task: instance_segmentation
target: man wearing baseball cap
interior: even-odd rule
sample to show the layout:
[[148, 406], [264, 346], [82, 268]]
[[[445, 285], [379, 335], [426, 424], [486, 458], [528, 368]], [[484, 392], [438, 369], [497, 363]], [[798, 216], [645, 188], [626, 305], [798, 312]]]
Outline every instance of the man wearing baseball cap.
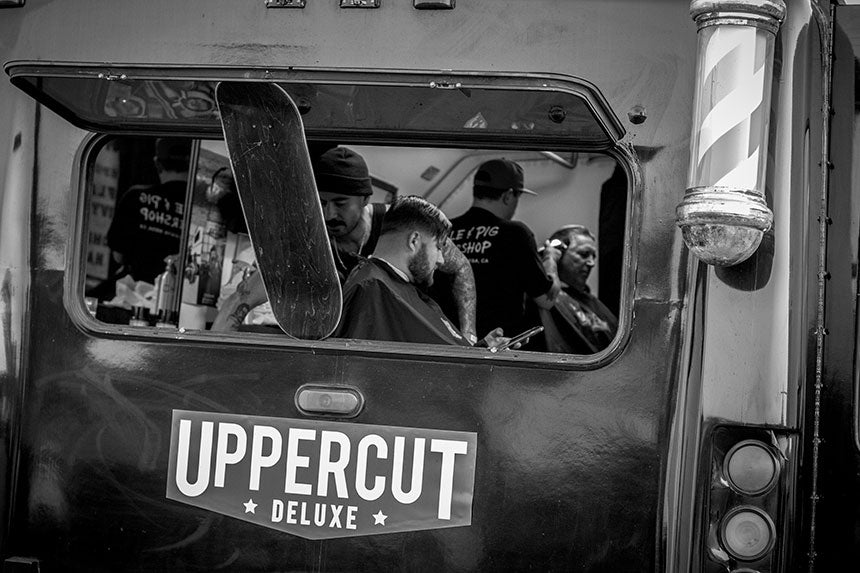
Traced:
[[135, 185], [123, 193], [117, 205], [114, 218], [107, 235], [107, 242], [111, 249], [114, 261], [119, 264], [118, 277], [128, 274], [136, 281], [154, 282], [157, 275], [165, 270], [166, 256], [179, 254], [192, 140], [179, 138], [161, 138], [155, 141], [153, 161], [159, 182], [149, 185]]
[[470, 262], [475, 278], [477, 297], [477, 330], [479, 334], [501, 325], [506, 336], [513, 336], [535, 325], [526, 323], [526, 297], [532, 298], [542, 308], [550, 308], [559, 290], [554, 265], [547, 263], [550, 268], [545, 268], [538, 255], [534, 235], [523, 222], [512, 221], [522, 194], [537, 195], [524, 187], [523, 167], [513, 161], [502, 158], [490, 160], [480, 165], [474, 178], [472, 207], [465, 214], [452, 220], [451, 239]]

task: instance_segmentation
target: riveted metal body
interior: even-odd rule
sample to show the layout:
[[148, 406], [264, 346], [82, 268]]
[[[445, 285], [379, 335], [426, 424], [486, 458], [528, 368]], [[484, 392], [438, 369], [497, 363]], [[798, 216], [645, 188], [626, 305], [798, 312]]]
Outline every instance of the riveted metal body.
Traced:
[[[421, 2], [386, 0], [351, 9], [341, 2], [31, 0], [0, 14], [0, 205], [0, 549], [7, 566], [53, 571], [287, 570], [568, 571], [831, 571], [860, 556], [857, 421], [857, 273], [860, 224], [854, 126], [854, 8], [807, 1], [715, 2], [568, 0]], [[499, 155], [538, 154], [543, 164], [579, 169], [610, 158], [626, 179], [617, 337], [595, 355], [475, 354], [472, 349], [325, 340], [106, 324], [86, 311], [83, 271], [96, 158], [111, 138], [184, 136], [202, 148], [220, 141], [218, 117], [195, 90], [220, 81], [277, 82], [294, 95], [312, 143], [322, 140], [379, 148], [370, 171], [384, 179], [385, 157], [416, 147], [445, 150], [419, 169], [427, 197], [444, 204], [490, 150]], [[351, 444], [353, 453], [381, 452], [395, 435], [452, 441], [459, 436], [475, 450], [471, 489], [453, 486], [453, 505], [468, 506], [468, 524], [384, 533], [383, 514], [364, 514], [368, 535], [351, 535], [345, 496], [341, 536], [313, 538], [251, 523], [251, 508], [275, 522], [278, 504], [262, 505], [250, 485], [237, 515], [180, 501], [165, 492], [176, 482], [174, 420], [188, 412], [223, 422], [223, 448], [212, 425], [211, 451], [238, 458], [236, 437], [247, 431], [247, 452], [254, 450], [253, 433], [238, 422], [243, 415], [262, 433], [258, 445], [290, 440], [285, 426], [328, 436], [331, 506], [338, 506], [337, 444]], [[746, 138], [747, 180], [719, 181], [732, 170], [696, 138], [704, 121], [698, 66], [704, 37], [740, 28], [738, 59], [762, 64], [756, 110], [732, 107], [763, 140]], [[314, 117], [323, 104], [300, 90], [322, 84], [333, 93], [373, 93], [386, 102], [425, 101], [382, 97], [394, 88], [456, 95], [469, 105], [487, 93], [514, 93], [501, 115], [537, 92], [574, 97], [590, 115], [553, 103], [541, 115], [496, 129], [487, 110], [474, 110], [453, 129], [435, 137], [418, 107], [377, 129], [359, 106]], [[122, 87], [161, 82], [198, 104], [195, 119], [166, 104], [176, 115], [121, 117], [106, 106], [63, 107], [65, 94], [123, 94], [128, 108], [139, 102]], [[743, 493], [723, 478], [723, 456], [751, 439], [773, 455], [776, 478], [760, 492]], [[761, 516], [775, 538], [746, 562], [726, 550], [721, 531], [739, 507]], [[284, 498], [281, 523], [312, 528], [314, 516]], [[527, 132], [545, 125], [554, 148], [543, 150]], [[381, 473], [343, 488], [371, 492]], [[189, 455], [185, 488], [193, 486], [199, 463]], [[205, 426], [194, 418], [189, 440], [201, 444]], [[595, 139], [583, 140], [585, 118], [593, 120]], [[405, 499], [412, 470], [400, 475]], [[719, 71], [744, 77], [727, 63]]]

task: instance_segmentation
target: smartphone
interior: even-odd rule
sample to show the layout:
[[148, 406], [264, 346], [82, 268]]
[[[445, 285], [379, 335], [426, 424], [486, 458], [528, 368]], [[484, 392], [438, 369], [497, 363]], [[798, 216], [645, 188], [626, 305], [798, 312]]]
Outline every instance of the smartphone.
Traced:
[[490, 352], [497, 352], [505, 350], [512, 346], [540, 333], [544, 330], [544, 326], [536, 326], [521, 333], [513, 337], [506, 343], [496, 347], [490, 348]]

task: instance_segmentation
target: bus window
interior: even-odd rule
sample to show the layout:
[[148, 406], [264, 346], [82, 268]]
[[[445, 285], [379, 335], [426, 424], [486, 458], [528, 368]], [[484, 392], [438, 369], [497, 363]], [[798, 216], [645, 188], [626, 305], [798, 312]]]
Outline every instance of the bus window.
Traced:
[[[627, 171], [614, 156], [596, 152], [458, 148], [355, 144], [311, 139], [308, 147], [313, 158], [339, 147], [347, 149], [365, 161], [371, 183], [367, 209], [390, 204], [397, 196], [418, 195], [436, 206], [457, 225], [475, 204], [475, 179], [483, 165], [501, 158], [522, 167], [524, 187], [536, 194], [522, 194], [512, 217], [531, 231], [534, 253], [541, 251], [553, 237], [561, 238], [558, 267], [568, 307], [544, 309], [525, 297], [523, 326], [543, 325], [546, 329], [523, 348], [535, 360], [558, 354], [593, 354], [606, 348], [617, 333], [617, 321], [622, 309], [623, 260], [629, 200]], [[161, 253], [161, 243], [142, 238], [135, 257], [143, 257], [151, 248], [162, 263], [159, 272], [129, 272], [142, 263], [116, 253], [117, 228], [127, 229], [119, 205], [130, 198], [153, 200], [151, 189], [159, 183], [155, 149], [163, 138], [118, 136], [103, 139], [89, 169], [85, 261], [87, 277], [85, 291], [100, 322], [145, 327], [159, 326], [193, 332], [231, 331], [233, 337], [268, 335], [287, 344], [292, 341], [279, 328], [264, 291], [226, 329], [218, 322], [236, 309], [230, 306], [242, 285], [252, 284], [259, 269], [223, 140], [199, 140], [185, 176], [175, 175], [182, 194], [188, 193], [181, 219], [169, 221], [185, 232], [182, 257], [178, 237], [169, 257]], [[477, 275], [477, 299], [494, 296], [480, 273], [493, 237], [469, 237], [469, 229], [454, 230], [452, 238]], [[449, 274], [436, 270], [436, 283], [430, 292], [454, 328], [462, 328]], [[174, 288], [173, 317], [167, 311], [164, 291]], [[135, 209], [153, 218], [151, 206], [140, 204]], [[578, 243], [584, 243], [585, 257], [576, 254]], [[348, 249], [333, 236], [335, 246]], [[340, 338], [331, 338], [332, 344], [342, 344]], [[191, 141], [180, 140], [190, 151]]]
[[[92, 175], [87, 185], [89, 198], [87, 212], [85, 289], [89, 307], [99, 300], [102, 320], [113, 323], [128, 323], [133, 317], [137, 325], [152, 321], [174, 324], [177, 318], [173, 298], [176, 273], [185, 220], [192, 142], [186, 138], [141, 138], [128, 137], [112, 139], [102, 146], [89, 171]], [[162, 287], [161, 300], [156, 300], [155, 283]]]
[[[518, 332], [532, 326], [543, 326], [545, 330], [524, 347], [529, 350], [592, 355], [607, 347], [617, 332], [617, 327], [627, 206], [627, 180], [622, 167], [611, 157], [599, 153], [539, 152], [500, 153], [496, 151], [484, 151], [472, 158], [470, 171], [454, 189], [436, 195], [442, 208], [454, 223], [453, 238], [470, 262], [476, 274], [479, 334], [496, 325], [505, 325], [506, 334]], [[514, 282], [530, 268], [526, 263], [513, 264], [509, 262], [514, 252], [493, 254], [493, 249], [500, 249], [494, 237], [480, 237], [483, 208], [493, 208], [493, 201], [479, 197], [481, 169], [490, 162], [501, 157], [523, 168], [524, 187], [536, 194], [522, 194], [513, 213], [502, 214], [532, 231], [540, 256], [549, 257], [545, 248], [549, 242], [558, 259], [554, 267], [562, 287], [553, 305], [547, 309], [536, 303], [525, 282], [513, 293], [524, 299], [522, 319], [512, 304], [485, 304], [481, 297], [494, 297], [493, 290], [504, 287], [498, 283], [507, 279]], [[502, 247], [513, 252], [513, 247], [502, 243]]]
[[[263, 81], [255, 70], [235, 68], [208, 70], [138, 67], [106, 70], [96, 65], [17, 63], [6, 66], [13, 83], [75, 125], [96, 134], [84, 148], [78, 222], [79, 265], [71, 280], [83, 321], [86, 307], [99, 321], [90, 328], [106, 332], [118, 325], [135, 327], [141, 336], [168, 335], [177, 330], [207, 339], [254, 340], [263, 332], [266, 344], [302, 344], [302, 340], [329, 338], [325, 343], [359, 351], [413, 353], [420, 350], [410, 342], [377, 344], [374, 336], [322, 329], [313, 336], [301, 329], [292, 340], [267, 323], [265, 304], [241, 304], [227, 310], [230, 335], [221, 336], [225, 301], [271, 271], [282, 281], [298, 276], [278, 267], [279, 253], [298, 253], [296, 248], [264, 248], [276, 258], [269, 262], [249, 254], [266, 245], [260, 232], [306, 232], [311, 226], [290, 222], [291, 207], [271, 202], [252, 219], [239, 220], [243, 181], [228, 160], [218, 93], [227, 84], [249, 93], [279, 91], [294, 102], [304, 128], [287, 143], [307, 145], [312, 159], [338, 146], [362, 157], [369, 186], [362, 193], [369, 205], [390, 203], [401, 196], [419, 196], [459, 224], [478, 203], [472, 188], [489, 163], [512, 165], [517, 208], [501, 217], [521, 222], [519, 246], [500, 249], [534, 258], [542, 247], [546, 277], [530, 273], [529, 288], [522, 289], [522, 317], [512, 322], [506, 310], [485, 311], [486, 303], [527, 275], [516, 269], [493, 281], [465, 277], [464, 267], [481, 276], [486, 239], [478, 242], [462, 227], [440, 249], [448, 253], [446, 267], [434, 273], [440, 279], [429, 296], [438, 302], [450, 329], [478, 342], [496, 324], [509, 336], [540, 324], [561, 343], [523, 348], [542, 354], [507, 352], [498, 358], [568, 361], [567, 355], [594, 355], [612, 347], [630, 309], [631, 281], [622, 261], [629, 260], [630, 169], [620, 142], [625, 130], [597, 88], [574, 77], [447, 73], [443, 75], [390, 71], [267, 70]], [[337, 255], [340, 249], [322, 248], [332, 235], [339, 244], [336, 229], [317, 222], [304, 243], [286, 235], [287, 244], [307, 246], [314, 256], [296, 255], [313, 272], [311, 257]], [[286, 290], [274, 286], [276, 307], [288, 310], [305, 280], [300, 278]], [[184, 168], [160, 176], [160, 155], [173, 156]], [[345, 250], [367, 256], [374, 252], [361, 237]], [[274, 152], [257, 165], [262, 171], [279, 164]], [[585, 327], [585, 344], [567, 343]], [[552, 306], [557, 292], [562, 292], [566, 307]], [[445, 277], [453, 276], [454, 286], [444, 293]], [[346, 281], [349, 269], [338, 267], [340, 280]], [[267, 219], [266, 226], [253, 230], [258, 219]], [[326, 312], [332, 323], [336, 318], [332, 306]], [[419, 352], [442, 352], [424, 346]], [[242, 128], [240, 138], [254, 135]], [[170, 194], [160, 188], [169, 181]]]

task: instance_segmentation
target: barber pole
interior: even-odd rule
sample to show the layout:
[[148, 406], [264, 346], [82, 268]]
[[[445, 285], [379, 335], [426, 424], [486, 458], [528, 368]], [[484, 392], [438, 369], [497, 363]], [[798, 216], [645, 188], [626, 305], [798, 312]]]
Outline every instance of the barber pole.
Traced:
[[783, 0], [753, 0], [741, 1], [695, 0], [691, 4], [690, 12], [698, 27], [697, 67], [688, 187], [684, 199], [677, 209], [677, 221], [687, 245], [694, 254], [706, 263], [726, 266], [739, 263], [751, 256], [772, 224], [773, 215], [765, 200], [764, 193], [775, 36], [786, 11]]

